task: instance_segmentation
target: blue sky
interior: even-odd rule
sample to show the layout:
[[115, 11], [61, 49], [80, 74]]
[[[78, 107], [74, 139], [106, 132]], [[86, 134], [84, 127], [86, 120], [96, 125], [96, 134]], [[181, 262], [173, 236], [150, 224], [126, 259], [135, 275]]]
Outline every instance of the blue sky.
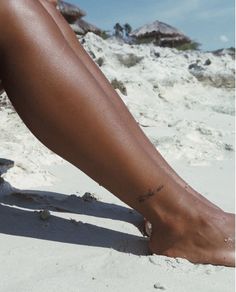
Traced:
[[212, 50], [220, 48], [234, 46], [234, 39], [235, 35], [234, 30], [234, 0], [117, 0], [65, 0], [68, 2], [76, 4], [88, 13], [85, 19], [105, 30], [111, 30], [116, 22], [123, 24], [128, 22], [134, 29], [147, 23], [157, 20], [162, 21], [174, 26], [179, 29], [192, 39], [202, 43], [202, 50]]

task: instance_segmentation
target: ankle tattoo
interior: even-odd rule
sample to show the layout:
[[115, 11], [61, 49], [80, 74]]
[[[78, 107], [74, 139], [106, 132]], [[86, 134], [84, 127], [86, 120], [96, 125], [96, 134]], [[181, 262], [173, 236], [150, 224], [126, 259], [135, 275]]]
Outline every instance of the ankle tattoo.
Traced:
[[159, 186], [157, 189], [152, 190], [150, 188], [147, 193], [148, 194], [143, 195], [138, 197], [138, 202], [141, 203], [145, 202], [145, 201], [154, 196], [158, 194], [164, 187], [164, 185]]

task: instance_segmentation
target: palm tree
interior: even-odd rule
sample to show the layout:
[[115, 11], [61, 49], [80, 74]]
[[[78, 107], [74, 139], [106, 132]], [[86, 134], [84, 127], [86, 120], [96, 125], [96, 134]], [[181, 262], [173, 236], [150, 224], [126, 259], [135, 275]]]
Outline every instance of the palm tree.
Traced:
[[132, 30], [132, 26], [131, 28], [130, 24], [126, 23], [124, 26], [125, 34], [127, 38], [128, 38]]
[[123, 35], [123, 32], [124, 28], [118, 23], [116, 23], [114, 27], [115, 32], [115, 36], [117, 37], [121, 37], [122, 39]]

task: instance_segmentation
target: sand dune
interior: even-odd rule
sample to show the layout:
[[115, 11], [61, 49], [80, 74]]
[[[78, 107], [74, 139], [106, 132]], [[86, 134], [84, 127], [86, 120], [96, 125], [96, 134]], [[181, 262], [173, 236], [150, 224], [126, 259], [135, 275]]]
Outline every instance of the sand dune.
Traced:
[[[0, 239], [1, 243], [0, 256], [0, 288], [0, 292], [77, 291], [128, 291], [133, 290], [142, 292], [160, 290], [173, 292], [223, 291], [227, 292], [234, 291], [234, 269], [209, 265], [194, 265], [183, 259], [173, 259], [161, 256], [148, 255], [147, 240], [138, 229], [142, 217], [70, 164], [64, 161], [41, 144], [26, 128], [10, 105], [5, 94], [0, 99]], [[234, 61], [231, 55], [216, 56], [211, 53], [193, 52], [180, 52], [174, 49], [161, 48], [150, 45], [142, 45], [132, 46], [111, 40], [105, 41], [91, 33], [82, 40], [86, 49], [94, 59], [103, 58], [102, 70], [111, 82], [115, 78], [126, 86], [127, 96], [117, 90], [143, 130], [172, 166], [197, 190], [227, 211], [234, 212]]]

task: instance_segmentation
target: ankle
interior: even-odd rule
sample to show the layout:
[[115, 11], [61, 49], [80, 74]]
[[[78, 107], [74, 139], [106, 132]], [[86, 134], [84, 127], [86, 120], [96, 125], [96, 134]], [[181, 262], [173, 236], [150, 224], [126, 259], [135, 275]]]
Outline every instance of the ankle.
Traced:
[[187, 233], [189, 229], [192, 229], [192, 226], [196, 226], [205, 221], [209, 220], [209, 214], [215, 214], [215, 212], [223, 212], [219, 209], [216, 209], [208, 206], [207, 200], [203, 201], [200, 197], [189, 193], [185, 190], [179, 190], [175, 189], [172, 193], [165, 194], [164, 196], [160, 197], [158, 201], [153, 206], [155, 216], [152, 216], [150, 221], [152, 225], [152, 229], [158, 231], [162, 230], [173, 235], [178, 236], [182, 236]]

